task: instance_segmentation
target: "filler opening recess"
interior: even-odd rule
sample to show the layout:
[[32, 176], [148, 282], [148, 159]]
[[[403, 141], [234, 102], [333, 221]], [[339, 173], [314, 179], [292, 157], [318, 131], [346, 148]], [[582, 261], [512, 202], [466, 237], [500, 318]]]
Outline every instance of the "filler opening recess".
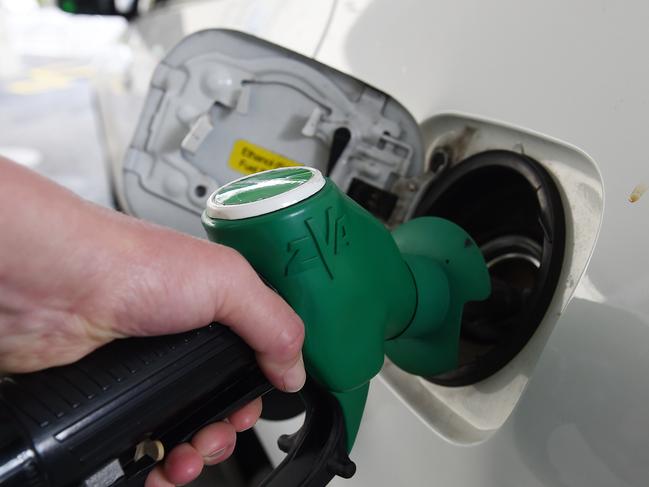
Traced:
[[486, 301], [466, 303], [461, 329], [459, 366], [454, 370], [429, 378], [431, 382], [448, 386], [464, 386], [480, 381], [500, 370], [524, 347], [542, 321], [556, 288], [563, 259], [565, 243], [565, 221], [560, 195], [552, 178], [538, 162], [524, 155], [504, 150], [495, 150], [475, 154], [451, 168], [432, 184], [416, 209], [414, 216], [432, 215], [448, 219], [463, 227], [474, 239], [484, 255], [492, 280], [492, 294]]

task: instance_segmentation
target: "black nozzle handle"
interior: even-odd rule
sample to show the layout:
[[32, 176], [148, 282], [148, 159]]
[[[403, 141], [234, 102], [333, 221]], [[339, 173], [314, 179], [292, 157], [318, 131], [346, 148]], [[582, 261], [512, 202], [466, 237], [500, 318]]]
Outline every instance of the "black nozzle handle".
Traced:
[[[183, 441], [189, 440], [197, 430], [209, 423], [223, 419], [246, 403], [270, 390], [271, 386], [259, 369], [253, 352], [242, 340], [223, 325], [212, 324], [204, 328], [180, 334], [157, 337], [116, 340], [72, 364], [32, 373], [4, 377], [0, 382], [0, 487], [133, 487], [143, 485], [146, 476], [160, 458], [160, 444], [166, 452]], [[307, 410], [305, 423], [298, 433], [279, 442], [288, 452], [287, 458], [262, 485], [266, 487], [322, 487], [335, 475], [350, 477], [356, 468], [345, 452], [345, 431], [341, 411], [335, 398], [309, 378], [301, 395]], [[136, 455], [138, 444], [148, 455]]]
[[[123, 469], [122, 481], [143, 476], [156, 462], [146, 455], [135, 462], [135, 447], [143, 441], [160, 442], [166, 451], [188, 439], [202, 426], [225, 417], [246, 403], [270, 390], [271, 386], [258, 369], [253, 351], [238, 337], [223, 325], [212, 324], [204, 328], [180, 334], [149, 338], [132, 338], [114, 341], [73, 364], [27, 374], [19, 374], [3, 378], [0, 385], [0, 486], [5, 487], [43, 486], [52, 487], [81, 485], [114, 461], [111, 475], [118, 476], [114, 469]], [[32, 484], [11, 480], [18, 470], [9, 468], [12, 450], [16, 455], [17, 444], [29, 453], [20, 458], [31, 458]]]

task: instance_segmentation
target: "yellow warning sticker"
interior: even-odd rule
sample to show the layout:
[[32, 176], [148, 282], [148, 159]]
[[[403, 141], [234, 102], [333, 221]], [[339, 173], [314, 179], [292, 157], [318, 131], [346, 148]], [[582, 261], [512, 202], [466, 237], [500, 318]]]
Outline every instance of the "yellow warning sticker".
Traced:
[[228, 165], [234, 170], [246, 175], [277, 168], [303, 165], [245, 140], [239, 140], [235, 141], [229, 160]]

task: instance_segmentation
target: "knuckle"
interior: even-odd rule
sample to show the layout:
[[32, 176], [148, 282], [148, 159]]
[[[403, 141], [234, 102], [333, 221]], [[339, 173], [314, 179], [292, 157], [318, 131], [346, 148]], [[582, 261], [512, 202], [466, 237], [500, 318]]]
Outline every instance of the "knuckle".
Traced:
[[233, 248], [223, 245], [219, 245], [218, 248], [221, 255], [224, 260], [231, 266], [235, 269], [241, 271], [252, 270], [249, 263], [245, 258], [239, 251]]
[[286, 325], [280, 333], [277, 340], [277, 351], [281, 356], [289, 358], [298, 355], [301, 351], [304, 339], [304, 328], [297, 320], [290, 325]]

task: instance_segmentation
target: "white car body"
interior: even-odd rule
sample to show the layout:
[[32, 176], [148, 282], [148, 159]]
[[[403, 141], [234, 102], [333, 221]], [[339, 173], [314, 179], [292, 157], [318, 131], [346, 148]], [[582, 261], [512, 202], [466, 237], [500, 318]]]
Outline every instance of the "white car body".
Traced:
[[[649, 181], [646, 147], [649, 122], [648, 4], [638, 2], [551, 1], [533, 4], [504, 0], [485, 2], [470, 0], [455, 1], [321, 0], [316, 1], [226, 0], [179, 6], [150, 15], [133, 26], [146, 39], [160, 39], [161, 48], [147, 49], [153, 60], [184, 35], [208, 27], [237, 29], [291, 49], [375, 86], [400, 101], [421, 125], [426, 147], [434, 142], [434, 129], [442, 115], [478, 120], [495, 127], [494, 137], [509, 130], [530, 138], [530, 150], [557, 181], [563, 200], [568, 230], [564, 267], [555, 296], [539, 328], [524, 349], [504, 369], [476, 384], [457, 388], [441, 387], [404, 373], [389, 364], [372, 382], [363, 421], [352, 455], [358, 471], [351, 480], [334, 479], [330, 485], [377, 486], [387, 485], [503, 486], [645, 486], [649, 477], [649, 242], [649, 200], [628, 201], [635, 186]], [[284, 422], [261, 421], [256, 430], [274, 463], [283, 457], [274, 444], [278, 435], [299, 428], [300, 418]], [[157, 16], [165, 16], [174, 34], [151, 33]], [[129, 96], [140, 99], [144, 88], [135, 84]], [[129, 141], [122, 139], [113, 151], [116, 158]], [[557, 150], [572, 154], [562, 159]]]

